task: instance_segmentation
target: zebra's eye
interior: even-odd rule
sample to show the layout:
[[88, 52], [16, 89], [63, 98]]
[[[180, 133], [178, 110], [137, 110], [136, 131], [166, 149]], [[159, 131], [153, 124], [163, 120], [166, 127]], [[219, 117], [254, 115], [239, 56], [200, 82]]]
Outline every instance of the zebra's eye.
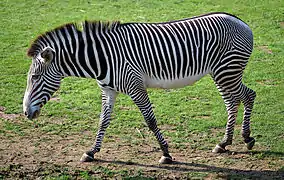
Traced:
[[41, 76], [37, 74], [33, 74], [32, 76], [32, 80], [38, 80], [40, 77]]

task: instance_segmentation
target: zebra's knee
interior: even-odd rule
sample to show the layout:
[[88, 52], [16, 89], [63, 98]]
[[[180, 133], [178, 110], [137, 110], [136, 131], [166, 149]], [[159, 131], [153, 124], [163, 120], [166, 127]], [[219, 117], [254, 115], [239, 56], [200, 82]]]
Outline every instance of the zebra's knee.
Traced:
[[256, 97], [256, 92], [255, 91], [251, 89], [246, 87], [247, 88], [246, 95], [244, 98], [244, 102], [246, 102], [250, 104], [253, 104]]

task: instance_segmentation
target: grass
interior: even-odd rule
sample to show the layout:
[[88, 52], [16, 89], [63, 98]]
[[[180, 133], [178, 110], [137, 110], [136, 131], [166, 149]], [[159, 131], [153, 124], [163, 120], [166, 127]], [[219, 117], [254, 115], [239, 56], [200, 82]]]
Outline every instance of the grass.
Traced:
[[[197, 0], [187, 1], [178, 0], [172, 1], [136, 1], [132, 0], [110, 1], [23, 1], [15, 0], [11, 1], [3, 0], [0, 4], [1, 29], [0, 36], [0, 106], [5, 107], [5, 114], [15, 114], [22, 113], [22, 99], [25, 91], [26, 77], [31, 61], [25, 55], [27, 49], [30, 44], [38, 35], [68, 22], [79, 22], [85, 20], [101, 20], [106, 21], [119, 20], [123, 22], [158, 22], [185, 18], [214, 11], [222, 11], [231, 13], [239, 17], [249, 24], [254, 34], [254, 51], [244, 74], [244, 81], [246, 85], [256, 91], [257, 95], [252, 118], [252, 134], [257, 140], [257, 145], [264, 148], [263, 152], [252, 151], [252, 158], [261, 159], [269, 158], [280, 159], [284, 152], [284, 90], [284, 38], [284, 2], [279, 0], [266, 1], [262, 0], [242, 1], [201, 1]], [[168, 90], [149, 89], [149, 94], [159, 124], [166, 138], [170, 140], [170, 147], [183, 150], [188, 148], [205, 151], [210, 151], [223, 136], [227, 117], [224, 104], [211, 78], [207, 76], [192, 86], [180, 89]], [[12, 120], [0, 118], [0, 134], [2, 139], [9, 140], [19, 137], [26, 138], [30, 132], [35, 132], [63, 137], [77, 135], [87, 131], [94, 135], [97, 129], [100, 110], [100, 90], [93, 79], [68, 78], [63, 81], [60, 89], [55, 95], [57, 99], [48, 103], [43, 109], [41, 117], [33, 123], [21, 117]], [[154, 143], [156, 141], [148, 130], [138, 109], [128, 96], [120, 94], [117, 99], [112, 121], [104, 141], [114, 143], [116, 138], [127, 144], [139, 145], [144, 143], [146, 138]], [[126, 178], [148, 177], [145, 172], [139, 173], [139, 169], [134, 172], [108, 169], [102, 167], [102, 177], [112, 177], [118, 174]], [[203, 178], [208, 175], [208, 172], [193, 172], [189, 177], [197, 176]], [[89, 137], [81, 142], [85, 148], [91, 144], [94, 137]], [[235, 134], [236, 144], [241, 142], [240, 131], [237, 127]], [[69, 172], [64, 172], [59, 179], [70, 179]], [[79, 173], [82, 178], [88, 179], [89, 174], [83, 171]], [[229, 166], [235, 163], [231, 158], [223, 162]], [[237, 126], [241, 124], [242, 109], [237, 120]], [[277, 168], [279, 169], [283, 171], [283, 165]], [[269, 166], [276, 168], [277, 164]], [[233, 178], [238, 177], [234, 173]]]

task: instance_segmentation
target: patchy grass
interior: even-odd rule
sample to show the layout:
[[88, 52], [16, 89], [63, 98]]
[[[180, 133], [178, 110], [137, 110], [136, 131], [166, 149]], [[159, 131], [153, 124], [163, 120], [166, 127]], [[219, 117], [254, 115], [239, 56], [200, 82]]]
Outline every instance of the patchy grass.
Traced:
[[[1, 53], [0, 58], [0, 135], [1, 139], [0, 148], [0, 178], [35, 178], [39, 177], [48, 179], [97, 178], [154, 179], [169, 178], [236, 179], [283, 178], [284, 158], [284, 72], [284, 38], [283, 21], [284, 3], [278, 0], [268, 1], [223, 1], [219, 2], [211, 1], [138, 1], [123, 0], [115, 1], [0, 1], [0, 8], [1, 23], [0, 42]], [[160, 126], [165, 136], [170, 141], [170, 150], [179, 164], [162, 166], [156, 165], [160, 155], [157, 142], [146, 126], [140, 113], [129, 97], [123, 95], [119, 95], [116, 102], [112, 121], [103, 144], [102, 151], [97, 155], [98, 161], [90, 164], [82, 164], [78, 163], [81, 154], [92, 145], [96, 133], [100, 110], [100, 91], [95, 81], [90, 79], [70, 78], [64, 79], [60, 90], [56, 93], [54, 98], [43, 108], [41, 117], [35, 121], [28, 121], [22, 115], [22, 99], [24, 94], [28, 69], [31, 61], [26, 57], [25, 53], [31, 41], [46, 31], [69, 22], [79, 22], [85, 20], [103, 20], [107, 21], [118, 20], [125, 22], [157, 22], [185, 18], [213, 11], [225, 11], [236, 15], [249, 24], [253, 31], [255, 48], [244, 75], [244, 83], [257, 92], [257, 96], [252, 118], [252, 134], [257, 140], [254, 150], [247, 152], [240, 136], [240, 129], [242, 110], [240, 110], [237, 121], [234, 144], [230, 147], [231, 152], [221, 155], [214, 155], [209, 152], [223, 137], [227, 117], [224, 104], [211, 78], [207, 76], [192, 86], [180, 89], [168, 90], [148, 90]]]

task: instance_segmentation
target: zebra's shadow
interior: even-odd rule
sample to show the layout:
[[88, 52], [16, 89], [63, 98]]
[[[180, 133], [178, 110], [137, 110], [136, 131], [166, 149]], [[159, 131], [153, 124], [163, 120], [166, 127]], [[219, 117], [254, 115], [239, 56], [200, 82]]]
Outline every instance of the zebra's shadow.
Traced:
[[264, 157], [277, 157], [275, 158], [281, 157], [279, 158], [283, 157], [282, 158], [284, 157], [284, 152], [267, 151], [258, 151], [255, 150], [251, 151], [230, 151], [231, 154], [247, 154], [258, 155]]
[[[129, 161], [122, 161], [116, 160], [112, 161], [110, 160], [96, 159], [96, 162], [107, 163], [122, 165], [129, 166], [133, 166], [152, 169], [174, 171], [184, 173], [197, 172], [202, 173], [222, 173], [225, 177], [223, 178], [229, 179], [233, 178], [234, 179], [238, 178], [243, 179], [284, 179], [284, 170], [283, 168], [277, 171], [269, 170], [244, 170], [235, 168], [225, 167], [221, 167], [203, 164], [183, 162], [179, 161], [175, 161], [171, 164], [163, 165], [165, 164], [156, 164], [158, 165], [138, 163]], [[262, 151], [253, 151], [251, 152], [230, 152], [237, 154], [245, 154], [250, 153], [268, 157], [275, 157], [279, 158], [284, 157], [284, 152]]]

